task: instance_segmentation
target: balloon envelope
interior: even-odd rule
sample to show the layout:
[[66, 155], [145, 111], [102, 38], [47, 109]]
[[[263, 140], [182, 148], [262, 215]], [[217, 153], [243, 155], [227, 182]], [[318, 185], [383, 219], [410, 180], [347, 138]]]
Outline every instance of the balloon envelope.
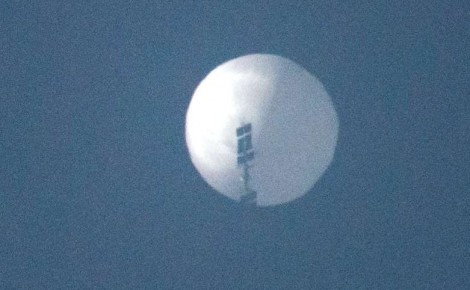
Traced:
[[186, 118], [186, 140], [192, 162], [206, 182], [219, 192], [234, 200], [239, 200], [245, 193], [243, 178], [243, 170], [237, 163], [237, 140], [236, 129], [245, 124], [252, 124], [251, 139], [255, 157], [249, 164], [250, 185], [257, 193], [256, 205], [261, 206], [269, 206], [289, 202], [305, 194], [323, 174], [333, 159], [337, 139], [339, 122], [331, 99], [320, 82], [306, 70], [288, 59], [273, 55], [254, 54], [237, 58], [222, 64], [209, 73], [196, 89], [190, 103]]

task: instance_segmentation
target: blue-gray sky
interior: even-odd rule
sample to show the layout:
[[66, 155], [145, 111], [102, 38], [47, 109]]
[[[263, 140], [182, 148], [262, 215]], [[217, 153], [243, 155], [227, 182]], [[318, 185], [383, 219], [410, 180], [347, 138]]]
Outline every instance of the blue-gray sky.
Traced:
[[[225, 288], [290, 289], [363, 288], [380, 289], [462, 289], [470, 287], [470, 172], [469, 168], [470, 12], [468, 1], [242, 1], [8, 1], [0, 1], [0, 286], [5, 289], [168, 288], [221, 289]], [[274, 53], [296, 61], [320, 79], [332, 97], [340, 119], [340, 132], [335, 161], [323, 177], [306, 196], [286, 205], [247, 212], [206, 185], [190, 162], [184, 139], [185, 114], [195, 87], [211, 69], [224, 61], [250, 53]]]

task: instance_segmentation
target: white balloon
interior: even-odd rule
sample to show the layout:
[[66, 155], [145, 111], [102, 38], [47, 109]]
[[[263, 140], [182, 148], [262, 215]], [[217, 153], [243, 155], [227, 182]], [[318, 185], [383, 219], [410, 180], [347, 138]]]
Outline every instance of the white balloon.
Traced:
[[243, 124], [252, 123], [252, 140], [255, 156], [249, 169], [250, 185], [257, 193], [256, 204], [260, 206], [269, 206], [289, 202], [305, 194], [323, 174], [332, 161], [337, 141], [339, 121], [331, 100], [321, 83], [313, 76], [299, 65], [285, 58], [273, 55], [253, 54], [231, 60], [217, 67], [207, 75], [194, 92], [186, 117], [186, 140], [192, 162], [207, 183], [219, 192], [232, 199], [238, 201], [245, 192], [243, 177], [243, 170], [237, 163], [237, 140], [236, 129]]

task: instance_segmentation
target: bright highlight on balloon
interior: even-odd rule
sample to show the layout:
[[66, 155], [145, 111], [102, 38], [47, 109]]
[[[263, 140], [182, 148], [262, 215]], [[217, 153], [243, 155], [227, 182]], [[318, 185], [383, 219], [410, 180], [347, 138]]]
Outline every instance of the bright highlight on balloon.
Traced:
[[246, 203], [254, 203], [259, 206], [271, 206], [288, 202], [304, 195], [319, 179], [332, 161], [337, 141], [339, 121], [331, 100], [321, 83], [313, 76], [297, 64], [283, 57], [263, 54], [253, 54], [231, 60], [217, 67], [207, 75], [194, 92], [186, 117], [186, 140], [192, 162], [206, 182], [219, 192], [232, 199]]

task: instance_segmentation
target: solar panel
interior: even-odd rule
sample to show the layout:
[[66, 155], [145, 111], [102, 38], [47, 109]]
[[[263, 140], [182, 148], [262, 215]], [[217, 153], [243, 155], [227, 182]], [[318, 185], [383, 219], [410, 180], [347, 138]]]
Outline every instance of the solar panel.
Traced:
[[251, 135], [247, 135], [243, 137], [238, 139], [238, 151], [237, 149], [238, 154], [240, 154], [253, 149], [251, 138]]
[[237, 158], [237, 162], [239, 166], [243, 166], [243, 178], [245, 189], [245, 193], [240, 196], [240, 202], [247, 204], [252, 204], [256, 203], [256, 191], [251, 189], [248, 182], [250, 178], [248, 172], [249, 166], [248, 162], [254, 159], [254, 153], [251, 135], [251, 129], [252, 131], [251, 123], [249, 123], [240, 127], [236, 129], [237, 139], [237, 143], [238, 147], [237, 150], [238, 154]]
[[241, 155], [240, 154], [237, 158], [237, 163], [240, 165], [245, 164], [249, 161], [254, 160], [254, 151], [251, 151], [245, 154]]
[[244, 125], [236, 129], [237, 138], [238, 137], [240, 137], [244, 135], [244, 134], [248, 134], [251, 133], [252, 128], [251, 123]]
[[238, 143], [237, 152], [238, 154], [237, 161], [239, 165], [247, 164], [249, 160], [250, 161], [254, 159], [254, 155], [252, 142], [251, 133], [252, 128], [251, 123], [239, 127], [236, 131], [238, 140], [237, 145]]

